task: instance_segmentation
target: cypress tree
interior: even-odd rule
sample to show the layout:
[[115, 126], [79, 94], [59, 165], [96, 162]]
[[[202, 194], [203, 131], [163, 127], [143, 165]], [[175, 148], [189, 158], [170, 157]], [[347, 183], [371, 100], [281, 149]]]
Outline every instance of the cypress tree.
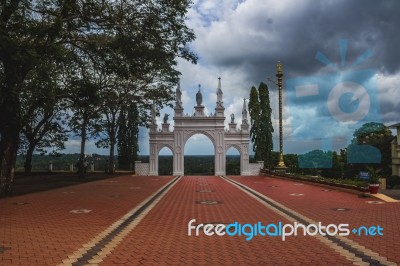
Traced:
[[260, 160], [259, 155], [257, 152], [258, 141], [257, 140], [259, 127], [260, 119], [260, 106], [259, 97], [257, 89], [253, 86], [251, 89], [250, 94], [249, 105], [248, 103], [249, 112], [251, 120], [250, 139], [253, 144], [253, 151], [255, 152], [255, 156], [254, 157], [256, 161]]
[[273, 145], [272, 134], [274, 130], [272, 125], [271, 116], [272, 110], [270, 105], [269, 92], [268, 86], [262, 82], [261, 82], [258, 89], [259, 94], [260, 112], [259, 128], [257, 133], [258, 143], [256, 152], [259, 159], [264, 161], [264, 167], [268, 168], [272, 166], [271, 161], [272, 163], [272, 155]]

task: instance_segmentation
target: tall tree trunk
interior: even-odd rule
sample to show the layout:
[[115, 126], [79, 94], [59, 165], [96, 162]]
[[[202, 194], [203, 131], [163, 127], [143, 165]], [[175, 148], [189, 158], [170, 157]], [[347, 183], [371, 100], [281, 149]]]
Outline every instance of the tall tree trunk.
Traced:
[[115, 172], [115, 166], [114, 168], [115, 163], [114, 154], [114, 150], [116, 142], [115, 126], [115, 114], [113, 114], [112, 119], [112, 121], [109, 132], [110, 147], [109, 158], [109, 173], [111, 174]]
[[0, 107], [0, 195], [11, 194], [12, 189], [17, 152], [19, 144], [20, 122], [20, 118], [19, 114], [20, 110], [20, 103], [18, 98], [18, 94], [8, 90], [7, 88], [2, 87], [0, 94], [0, 101], [2, 100]]
[[112, 174], [110, 173], [115, 173], [115, 166], [114, 168], [115, 161], [114, 156], [115, 158], [114, 154], [115, 142], [115, 138], [110, 138], [110, 145], [109, 162], [109, 173]]
[[81, 132], [81, 142], [80, 157], [78, 163], [78, 177], [81, 178], [85, 178], [85, 174], [86, 170], [85, 163], [86, 162], [85, 157], [85, 149], [86, 137], [86, 133], [87, 121], [86, 114], [84, 114], [84, 118], [82, 123]]
[[24, 166], [25, 170], [25, 174], [27, 174], [27, 175], [31, 174], [32, 168], [32, 163], [33, 151], [34, 153], [35, 146], [34, 146], [30, 144], [27, 151]]
[[16, 159], [19, 142], [18, 133], [13, 134], [10, 132], [1, 132], [0, 153], [0, 196], [3, 195], [10, 194], [12, 191], [12, 186], [13, 184]]

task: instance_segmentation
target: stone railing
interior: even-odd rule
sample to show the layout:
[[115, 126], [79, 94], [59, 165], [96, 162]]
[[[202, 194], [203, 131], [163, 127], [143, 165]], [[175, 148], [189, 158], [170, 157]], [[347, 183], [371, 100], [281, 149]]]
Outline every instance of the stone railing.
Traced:
[[249, 163], [249, 175], [260, 175], [260, 171], [263, 167], [264, 161], [257, 161], [257, 163]]
[[150, 171], [149, 163], [143, 163], [140, 161], [135, 161], [135, 174], [138, 175], [145, 176], [149, 175], [149, 169]]

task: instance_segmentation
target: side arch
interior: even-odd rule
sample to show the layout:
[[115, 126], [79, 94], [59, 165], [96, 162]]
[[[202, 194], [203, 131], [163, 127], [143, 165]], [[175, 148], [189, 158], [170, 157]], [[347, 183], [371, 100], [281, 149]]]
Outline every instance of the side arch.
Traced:
[[164, 148], [166, 147], [167, 148], [172, 152], [173, 155], [174, 153], [174, 151], [173, 144], [165, 143], [160, 143], [158, 144], [157, 155], [159, 155], [160, 151]]
[[242, 156], [242, 150], [240, 144], [239, 144], [229, 143], [231, 144], [226, 144], [225, 151], [225, 155], [229, 149], [233, 147], [234, 148], [238, 151], [240, 156]]
[[173, 171], [173, 166], [174, 154], [172, 146], [170, 143], [159, 143], [157, 147], [158, 152], [156, 156], [157, 165], [157, 169], [158, 175], [172, 175]]

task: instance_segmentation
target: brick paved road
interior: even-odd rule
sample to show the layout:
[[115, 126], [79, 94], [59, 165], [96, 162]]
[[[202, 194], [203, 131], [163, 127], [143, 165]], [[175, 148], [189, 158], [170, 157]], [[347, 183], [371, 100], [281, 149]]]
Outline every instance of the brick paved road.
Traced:
[[[91, 262], [103, 265], [290, 265], [351, 265], [355, 262], [360, 264], [361, 259], [354, 259], [338, 248], [317, 238], [301, 236], [291, 237], [284, 241], [277, 237], [256, 236], [250, 241], [246, 241], [245, 236], [187, 236], [188, 221], [195, 218], [197, 223], [255, 223], [259, 221], [266, 223], [290, 222], [288, 217], [283, 216], [237, 187], [219, 177], [183, 177], [175, 180], [171, 177], [149, 177], [125, 176], [75, 186], [0, 200], [0, 265], [57, 265], [64, 261], [64, 265], [79, 265]], [[323, 191], [320, 187], [264, 177], [230, 177], [235, 181], [250, 187], [311, 219], [327, 223], [348, 223], [352, 226], [381, 224], [384, 228], [384, 237], [366, 237], [350, 236], [350, 238], [396, 263], [400, 263], [398, 239], [400, 235], [399, 220], [399, 203], [366, 204], [373, 199], [362, 199], [353, 194], [336, 191]], [[79, 251], [96, 250], [80, 261], [73, 260]], [[156, 193], [159, 197], [142, 208], [140, 203]], [[71, 213], [70, 210], [92, 210], [88, 213]], [[347, 208], [351, 210], [338, 212], [331, 208]], [[168, 184], [166, 191], [155, 192]], [[217, 202], [217, 204], [198, 204], [202, 201], [208, 203]], [[288, 194], [304, 194], [294, 196]]]
[[[320, 221], [326, 224], [333, 223], [337, 224], [342, 223], [347, 223], [352, 227], [379, 225], [383, 227], [384, 236], [358, 236], [351, 234], [349, 238], [375, 251], [392, 261], [400, 263], [400, 247], [399, 243], [400, 235], [400, 203], [387, 203], [371, 198], [360, 198], [356, 195], [335, 190], [328, 191], [324, 188], [308, 184], [298, 183], [298, 182], [267, 177], [241, 177], [237, 176], [231, 178], [252, 188], [316, 221]], [[341, 208], [350, 209], [347, 211], [333, 211], [334, 208]], [[290, 194], [305, 194], [301, 196], [290, 196]], [[371, 201], [375, 203], [370, 204]]]
[[[140, 177], [125, 176], [52, 190], [4, 199], [0, 199], [0, 247], [11, 248], [2, 253], [0, 248], [0, 265], [55, 265], [61, 262], [67, 255], [75, 250], [120, 217], [163, 185], [173, 178], [169, 177]], [[71, 213], [70, 210], [83, 210], [91, 210], [91, 213]], [[25, 202], [29, 204], [23, 205], [14, 205]]]
[[[351, 263], [315, 239], [304, 237], [291, 238], [284, 242], [277, 238], [269, 238], [257, 237], [250, 241], [246, 241], [244, 237], [193, 236], [189, 237], [187, 233], [188, 221], [194, 218], [199, 223], [230, 223], [236, 221], [243, 223], [255, 223], [259, 221], [264, 221], [268, 216], [268, 222], [288, 222], [240, 190], [218, 177], [184, 177], [157, 206], [153, 208], [149, 214], [138, 226], [116, 249], [101, 265], [189, 265], [193, 264], [198, 265], [271, 265], [275, 264], [284, 265], [324, 265], [328, 264], [343, 265]], [[205, 201], [208, 200], [219, 201], [221, 204], [209, 205], [196, 204], [196, 201]], [[195, 192], [210, 190], [214, 192]]]

